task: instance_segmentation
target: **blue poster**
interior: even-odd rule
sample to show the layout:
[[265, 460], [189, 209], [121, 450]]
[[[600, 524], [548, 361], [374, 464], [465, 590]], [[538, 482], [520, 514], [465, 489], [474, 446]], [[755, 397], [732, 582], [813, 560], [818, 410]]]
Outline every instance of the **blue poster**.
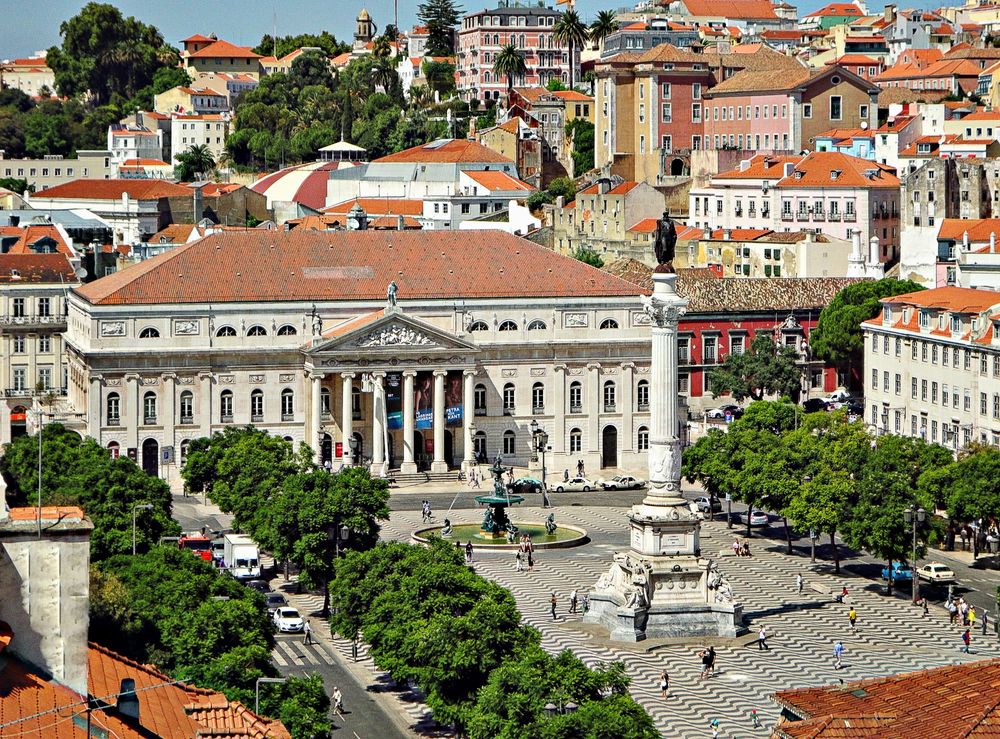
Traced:
[[386, 407], [387, 423], [389, 431], [403, 428], [402, 417], [401, 376], [399, 373], [389, 373], [386, 378]]

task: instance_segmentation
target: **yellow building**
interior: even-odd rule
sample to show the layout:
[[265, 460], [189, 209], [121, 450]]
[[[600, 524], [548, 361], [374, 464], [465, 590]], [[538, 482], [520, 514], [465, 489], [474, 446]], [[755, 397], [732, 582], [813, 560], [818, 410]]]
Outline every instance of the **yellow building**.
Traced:
[[238, 46], [223, 40], [217, 40], [200, 49], [182, 54], [182, 60], [188, 73], [196, 80], [203, 75], [222, 72], [230, 74], [246, 74], [259, 79], [262, 71], [260, 62], [261, 56], [256, 54], [247, 47]]

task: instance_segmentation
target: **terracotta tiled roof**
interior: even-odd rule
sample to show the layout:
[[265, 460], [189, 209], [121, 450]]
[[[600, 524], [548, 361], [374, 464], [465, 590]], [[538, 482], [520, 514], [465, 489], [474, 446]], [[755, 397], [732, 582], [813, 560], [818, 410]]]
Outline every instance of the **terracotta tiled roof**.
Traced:
[[[634, 181], [625, 181], [609, 190], [605, 195], [625, 195], [640, 184]], [[577, 196], [584, 195], [595, 195], [599, 194], [599, 183], [595, 183], [577, 193]]]
[[944, 53], [944, 58], [955, 59], [971, 59], [1000, 60], [1000, 48], [990, 47], [975, 47], [965, 43], [953, 45], [948, 51]]
[[837, 64], [874, 65], [882, 65], [881, 61], [870, 56], [862, 54], [846, 54], [826, 64], [828, 65]]
[[776, 15], [770, 0], [742, 0], [738, 3], [727, 0], [681, 0], [691, 16], [716, 16], [734, 20], [776, 19]]
[[963, 240], [965, 232], [968, 232], [970, 242], [988, 242], [991, 234], [995, 234], [1000, 240], [1000, 219], [993, 218], [985, 219], [960, 219], [946, 218], [941, 223], [938, 238], [959, 241]]
[[781, 721], [775, 735], [791, 739], [858, 739], [872, 737], [880, 739], [910, 739], [917, 737], [940, 739], [956, 739], [970, 737], [995, 737], [1000, 729], [1000, 660], [994, 659], [935, 668], [830, 686], [781, 691], [774, 694], [774, 700], [785, 709], [803, 717], [802, 721]]
[[[380, 216], [369, 221], [369, 226], [374, 229], [397, 229], [399, 224], [398, 216]], [[416, 230], [422, 229], [422, 224], [416, 219], [411, 216], [402, 216], [403, 220], [403, 229]]]
[[470, 170], [463, 172], [478, 184], [490, 191], [530, 191], [536, 189], [530, 185], [505, 173], [496, 171], [488, 171]]
[[947, 90], [915, 90], [903, 87], [893, 87], [881, 90], [878, 95], [878, 104], [880, 108], [886, 108], [893, 104], [900, 104], [914, 102], [926, 102], [935, 103], [941, 101], [950, 94]]
[[808, 310], [820, 310], [827, 305], [840, 290], [859, 280], [844, 278], [722, 278], [708, 279], [701, 275], [689, 275], [690, 270], [678, 270], [677, 292], [689, 300], [688, 313], [719, 312], [723, 313], [765, 311]]
[[198, 42], [211, 43], [215, 42], [217, 39], [199, 34], [195, 34], [183, 40], [182, 39], [182, 43], [194, 42]]
[[[83, 520], [84, 516], [83, 510], [76, 506], [42, 506], [41, 513], [42, 520], [64, 520], [68, 519], [76, 521]], [[17, 521], [22, 521], [37, 520], [38, 516], [38, 509], [34, 507], [18, 507], [9, 509], [10, 520]]]
[[0, 254], [0, 283], [42, 283], [73, 284], [78, 281], [66, 255], [61, 253], [49, 254], [14, 253], [12, 254]]
[[632, 287], [572, 258], [562, 256], [526, 240], [501, 232], [491, 232], [488, 238], [470, 238], [468, 233], [455, 231], [409, 231], [320, 232], [295, 230], [286, 233], [253, 230], [224, 232], [175, 249], [79, 288], [77, 293], [94, 304], [128, 304], [340, 300], [382, 300], [388, 282], [397, 282], [400, 298], [459, 299], [547, 296], [634, 296]]
[[195, 59], [212, 58], [232, 58], [259, 59], [260, 56], [251, 51], [249, 47], [242, 47], [223, 40], [218, 40], [199, 50], [190, 54], [189, 58]]
[[475, 162], [504, 163], [514, 164], [511, 160], [475, 142], [462, 139], [450, 139], [437, 141], [414, 147], [376, 159], [375, 162], [446, 163], [471, 163]]
[[191, 196], [191, 190], [184, 186], [160, 180], [120, 179], [78, 179], [37, 192], [31, 199], [113, 200], [120, 199], [123, 193], [127, 193], [132, 200], [155, 200], [166, 197]]
[[[864, 188], [899, 188], [900, 184], [893, 168], [869, 160], [851, 156], [837, 152], [812, 152], [800, 161], [789, 176], [782, 179], [774, 186], [793, 188], [797, 187]], [[840, 173], [836, 178], [832, 177], [835, 171]], [[870, 178], [866, 173], [874, 173]]]
[[696, 227], [679, 224], [676, 227], [677, 236], [678, 240], [698, 240], [702, 238], [704, 234], [704, 230]]
[[806, 81], [810, 76], [810, 71], [803, 66], [801, 69], [781, 74], [776, 74], [772, 71], [764, 70], [743, 70], [714, 86], [708, 91], [712, 94], [721, 93], [746, 93], [776, 91], [782, 91], [796, 86]]
[[651, 233], [656, 231], [658, 223], [658, 218], [647, 218], [638, 222], [627, 229], [628, 231], [640, 233]]
[[16, 227], [0, 227], [0, 235], [8, 238], [17, 237], [17, 242], [10, 243], [6, 253], [24, 255], [37, 253], [31, 246], [44, 239], [50, 239], [55, 242], [55, 248], [58, 253], [70, 256], [74, 256], [72, 249], [64, 240], [57, 227], [51, 224], [28, 224], [24, 228]]
[[799, 30], [766, 30], [759, 35], [766, 40], [798, 40], [803, 36], [803, 32]]
[[749, 166], [745, 169], [739, 168], [719, 173], [712, 179], [781, 179], [784, 175], [784, 167], [785, 163], [797, 164], [804, 158], [796, 155], [788, 156], [773, 156], [757, 154], [749, 160]]
[[835, 128], [816, 135], [816, 138], [829, 138], [837, 140], [843, 140], [857, 138], [872, 138], [874, 134], [870, 129], [863, 129], [859, 128], [853, 129], [843, 129]]
[[141, 158], [134, 158], [132, 159], [128, 159], [123, 162], [121, 166], [124, 167], [136, 167], [155, 166], [160, 167], [165, 166], [169, 166], [167, 162], [159, 159]]
[[904, 294], [882, 299], [883, 303], [901, 304], [943, 310], [960, 313], [980, 313], [1000, 303], [1000, 292], [951, 286], [947, 286]]
[[578, 91], [574, 90], [563, 90], [552, 93], [554, 97], [567, 101], [592, 102], [594, 98]]
[[171, 224], [162, 229], [150, 237], [149, 243], [154, 244], [164, 243], [179, 244], [187, 243], [193, 231], [197, 231], [199, 236], [203, 235], [201, 229], [195, 224]]
[[841, 16], [845, 17], [856, 16], [863, 16], [864, 14], [858, 6], [852, 3], [831, 3], [818, 10], [804, 16], [804, 18], [823, 17], [836, 17]]
[[346, 215], [355, 204], [359, 204], [368, 215], [398, 215], [419, 216], [423, 215], [423, 201], [414, 199], [370, 198], [354, 198], [325, 208], [322, 213], [331, 214], [341, 214]]
[[712, 231], [705, 237], [709, 240], [716, 240], [720, 241], [724, 240], [735, 241], [752, 241], [772, 233], [771, 229], [755, 229], [749, 228], [743, 229], [739, 228], [733, 229], [728, 229], [730, 238], [726, 239], [726, 229], [719, 228]]

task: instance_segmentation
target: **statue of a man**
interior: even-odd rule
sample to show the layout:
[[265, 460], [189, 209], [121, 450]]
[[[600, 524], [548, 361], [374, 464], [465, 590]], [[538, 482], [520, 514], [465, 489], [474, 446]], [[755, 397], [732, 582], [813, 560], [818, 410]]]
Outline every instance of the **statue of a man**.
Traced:
[[397, 297], [398, 287], [396, 283], [393, 281], [389, 283], [387, 290], [387, 307], [394, 308], [397, 304]]
[[654, 243], [654, 252], [659, 265], [669, 265], [672, 272], [672, 261], [675, 255], [675, 250], [677, 238], [676, 229], [674, 224], [669, 215], [669, 211], [664, 211], [663, 217], [657, 223], [656, 235]]

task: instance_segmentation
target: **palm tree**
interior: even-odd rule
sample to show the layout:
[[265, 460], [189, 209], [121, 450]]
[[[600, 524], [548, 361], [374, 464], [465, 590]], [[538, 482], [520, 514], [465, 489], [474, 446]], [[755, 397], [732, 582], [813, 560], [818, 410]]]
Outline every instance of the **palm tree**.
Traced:
[[498, 77], [502, 75], [506, 76], [508, 89], [508, 98], [513, 90], [515, 77], [521, 77], [526, 74], [527, 70], [526, 64], [523, 56], [516, 48], [513, 44], [506, 44], [494, 58], [493, 71]]
[[193, 145], [186, 151], [176, 156], [178, 163], [178, 179], [185, 181], [190, 181], [199, 176], [205, 177], [215, 169], [215, 160], [207, 145]]
[[617, 19], [615, 12], [611, 10], [603, 10], [598, 13], [597, 19], [591, 24], [589, 36], [592, 43], [598, 48], [601, 42], [608, 36], [616, 32], [620, 29], [620, 25]]
[[378, 59], [372, 67], [371, 75], [372, 83], [376, 86], [380, 86], [387, 93], [388, 93], [397, 75], [395, 68], [390, 59], [384, 57]]
[[586, 44], [589, 36], [587, 28], [582, 22], [575, 10], [568, 10], [563, 13], [553, 28], [553, 37], [561, 43], [567, 44], [569, 48], [569, 86], [572, 90], [574, 85], [575, 51]]

